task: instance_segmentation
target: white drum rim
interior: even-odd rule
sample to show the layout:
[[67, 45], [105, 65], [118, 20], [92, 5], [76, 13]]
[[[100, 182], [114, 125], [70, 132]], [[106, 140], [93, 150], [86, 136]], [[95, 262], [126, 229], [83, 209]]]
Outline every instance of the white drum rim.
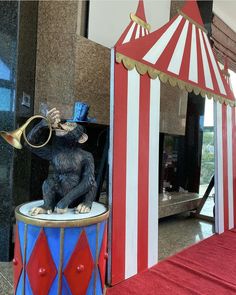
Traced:
[[109, 215], [109, 210], [108, 210], [101, 214], [91, 217], [80, 219], [61, 220], [57, 220], [53, 219], [49, 220], [38, 218], [31, 217], [26, 215], [21, 212], [20, 213], [20, 208], [30, 202], [27, 202], [20, 205], [15, 208], [15, 216], [17, 221], [21, 221], [25, 223], [26, 224], [38, 226], [43, 227], [62, 228], [73, 227], [81, 227], [99, 223], [108, 219]]

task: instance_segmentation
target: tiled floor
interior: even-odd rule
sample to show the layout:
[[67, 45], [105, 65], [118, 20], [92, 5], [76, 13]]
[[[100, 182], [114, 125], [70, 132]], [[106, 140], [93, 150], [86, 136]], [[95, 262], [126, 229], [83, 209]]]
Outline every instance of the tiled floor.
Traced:
[[[167, 257], [176, 253], [184, 248], [189, 246], [195, 243], [212, 235], [213, 233], [213, 225], [208, 222], [194, 218], [192, 218], [185, 214], [162, 219], [160, 222], [159, 233], [159, 259], [161, 260]], [[12, 263], [0, 262], [0, 295], [9, 295], [13, 294], [13, 284]]]

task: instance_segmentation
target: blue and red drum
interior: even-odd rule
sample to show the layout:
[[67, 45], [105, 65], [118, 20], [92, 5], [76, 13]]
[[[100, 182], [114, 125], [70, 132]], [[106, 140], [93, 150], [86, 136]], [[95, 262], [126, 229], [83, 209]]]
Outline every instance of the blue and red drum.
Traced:
[[42, 214], [32, 217], [28, 213], [31, 208], [42, 205], [42, 201], [37, 201], [24, 204], [17, 207], [15, 212], [17, 222], [15, 238], [15, 252], [13, 261], [14, 269], [14, 286], [16, 295], [82, 295], [103, 294], [103, 290], [105, 282], [105, 276], [107, 252], [107, 221], [109, 213], [104, 205], [94, 202], [90, 213], [84, 214], [74, 214], [72, 209], [63, 215], [54, 213], [50, 215]]

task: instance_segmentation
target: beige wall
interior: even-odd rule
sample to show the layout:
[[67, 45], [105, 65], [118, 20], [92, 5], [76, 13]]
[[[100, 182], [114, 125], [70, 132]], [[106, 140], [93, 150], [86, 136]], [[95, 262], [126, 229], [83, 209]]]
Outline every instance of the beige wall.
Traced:
[[87, 102], [90, 106], [89, 116], [96, 118], [98, 123], [109, 124], [109, 81], [110, 59], [110, 50], [83, 37], [82, 38], [86, 15], [84, 7], [85, 1], [39, 1], [38, 20], [36, 73], [35, 90], [35, 102], [34, 113], [40, 113], [41, 105], [47, 104], [49, 109], [55, 107], [60, 110], [63, 118], [67, 119], [72, 118], [74, 103], [76, 101]]
[[72, 114], [72, 109], [74, 101], [74, 66], [76, 46], [77, 16], [79, 8], [77, 1], [40, 1], [38, 9], [38, 25], [37, 48], [36, 73], [35, 98], [35, 113], [40, 113], [41, 103], [47, 103], [50, 108], [55, 106], [62, 111], [62, 116], [66, 118], [70, 118]]
[[[89, 21], [89, 32], [88, 37], [92, 40], [109, 48], [113, 47], [128, 24], [129, 24], [130, 20], [129, 16], [130, 12], [135, 13], [137, 8], [138, 2], [137, 0], [94, 0], [90, 0]], [[145, 0], [144, 3], [147, 21], [151, 24], [151, 31], [153, 31], [165, 24], [165, 22], [169, 20], [170, 10], [170, 0]]]
[[81, 37], [77, 37], [77, 49], [75, 69], [75, 97], [79, 98], [90, 106], [89, 117], [96, 118], [97, 122], [101, 124], [110, 125], [110, 49], [109, 49], [87, 39], [88, 38]]

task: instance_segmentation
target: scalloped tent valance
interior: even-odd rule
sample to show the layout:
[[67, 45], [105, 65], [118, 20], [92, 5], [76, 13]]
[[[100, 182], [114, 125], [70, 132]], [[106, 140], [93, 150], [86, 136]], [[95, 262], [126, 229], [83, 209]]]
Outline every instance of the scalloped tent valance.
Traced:
[[116, 46], [116, 61], [123, 63], [126, 68], [130, 70], [136, 67], [137, 71], [142, 75], [146, 73], [153, 79], [159, 77], [162, 82], [168, 82], [173, 86], [177, 86], [189, 92], [194, 91], [195, 94], [200, 94], [204, 97], [206, 96], [227, 105], [234, 106], [236, 105], [234, 96], [230, 90], [227, 82], [220, 69], [212, 49], [204, 27], [196, 1], [188, 1], [179, 13], [165, 25], [159, 29], [141, 38], [132, 40], [127, 43], [122, 43], [118, 42]]

